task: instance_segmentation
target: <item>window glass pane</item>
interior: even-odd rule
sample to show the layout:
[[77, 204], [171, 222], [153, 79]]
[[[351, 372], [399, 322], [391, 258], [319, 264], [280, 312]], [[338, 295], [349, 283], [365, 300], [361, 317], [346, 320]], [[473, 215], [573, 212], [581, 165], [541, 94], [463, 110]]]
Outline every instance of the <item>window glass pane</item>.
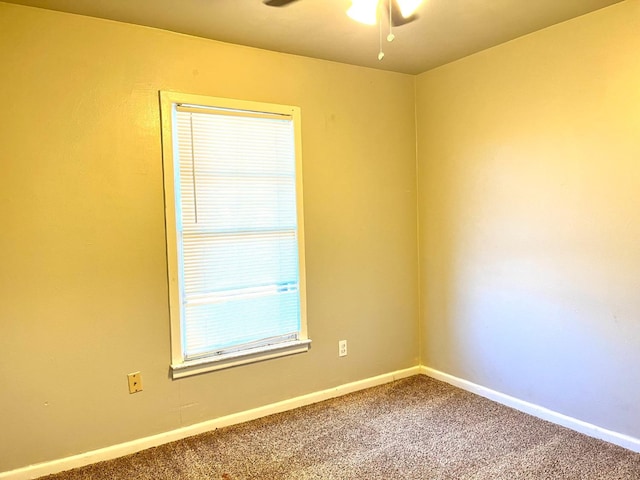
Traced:
[[272, 291], [245, 298], [241, 297], [213, 303], [189, 305], [184, 309], [189, 322], [189, 327], [186, 331], [186, 358], [206, 352], [221, 350], [235, 345], [253, 342], [263, 339], [289, 334], [296, 334], [299, 330], [299, 297], [297, 289], [281, 292], [274, 286]]
[[298, 283], [298, 263], [297, 240], [294, 233], [286, 233], [281, 235], [236, 237], [228, 236], [189, 235], [183, 238], [184, 270], [184, 290], [187, 301], [191, 295], [287, 283]]
[[295, 196], [295, 179], [283, 181], [279, 179], [251, 178], [196, 177], [197, 199], [193, 198], [194, 187], [190, 173], [181, 173], [181, 178], [183, 229], [188, 232], [207, 231], [219, 233], [295, 229], [296, 225]]
[[175, 163], [178, 246], [180, 266], [183, 354], [185, 359], [222, 353], [256, 345], [290, 341], [298, 338], [301, 326], [297, 223], [294, 127], [292, 118], [216, 114], [211, 112], [175, 111], [174, 116], [178, 155]]

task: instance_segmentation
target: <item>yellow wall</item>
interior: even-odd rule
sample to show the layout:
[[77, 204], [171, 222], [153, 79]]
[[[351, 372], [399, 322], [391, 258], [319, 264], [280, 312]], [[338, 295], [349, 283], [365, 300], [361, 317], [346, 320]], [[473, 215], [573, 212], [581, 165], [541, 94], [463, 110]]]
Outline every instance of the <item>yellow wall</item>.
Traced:
[[640, 1], [630, 0], [533, 34], [420, 75], [417, 79], [417, 91], [422, 359], [426, 365], [605, 428], [640, 438], [640, 383], [637, 376], [640, 363], [640, 26]]
[[[414, 77], [235, 46], [136, 26], [0, 3], [0, 206], [1, 231], [0, 306], [2, 363], [0, 367], [0, 472], [123, 442], [418, 364]], [[170, 354], [158, 91], [164, 90], [296, 105], [302, 109], [309, 332], [314, 344], [308, 353], [173, 381], [169, 379]], [[126, 373], [141, 370], [145, 391], [128, 395]], [[349, 357], [337, 359], [337, 340], [349, 339]]]

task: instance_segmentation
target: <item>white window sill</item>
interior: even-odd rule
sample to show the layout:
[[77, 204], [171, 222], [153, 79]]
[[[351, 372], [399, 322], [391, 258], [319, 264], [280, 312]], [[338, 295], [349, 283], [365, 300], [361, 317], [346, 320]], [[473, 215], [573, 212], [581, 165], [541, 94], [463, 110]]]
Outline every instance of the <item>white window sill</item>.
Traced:
[[216, 356], [187, 361], [180, 363], [171, 365], [172, 375], [173, 379], [181, 378], [198, 374], [266, 360], [305, 352], [310, 348], [311, 340], [307, 339], [305, 340], [300, 340], [274, 345], [266, 346], [253, 349]]

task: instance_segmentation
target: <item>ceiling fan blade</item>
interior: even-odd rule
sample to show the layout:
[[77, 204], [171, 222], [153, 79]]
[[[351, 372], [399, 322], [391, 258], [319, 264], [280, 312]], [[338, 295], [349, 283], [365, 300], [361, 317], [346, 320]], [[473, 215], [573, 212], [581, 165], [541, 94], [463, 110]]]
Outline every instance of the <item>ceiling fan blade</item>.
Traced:
[[390, 11], [391, 15], [391, 24], [394, 26], [401, 26], [406, 24], [412, 22], [418, 18], [418, 14], [413, 14], [405, 18], [402, 14], [399, 6], [396, 0], [387, 0], [387, 12], [389, 6], [388, 2], [391, 2], [391, 7]]
[[264, 4], [268, 6], [279, 7], [286, 6], [298, 0], [264, 0]]

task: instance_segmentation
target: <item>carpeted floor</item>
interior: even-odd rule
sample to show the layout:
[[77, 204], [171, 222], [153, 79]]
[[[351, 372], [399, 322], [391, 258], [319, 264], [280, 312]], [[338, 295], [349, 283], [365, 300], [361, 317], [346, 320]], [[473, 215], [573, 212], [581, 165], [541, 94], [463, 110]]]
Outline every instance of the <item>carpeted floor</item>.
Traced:
[[594, 439], [516, 411], [425, 376], [415, 376], [406, 379], [243, 424], [192, 437], [125, 457], [46, 477], [50, 480], [159, 479], [204, 479], [227, 480], [254, 479], [292, 480], [317, 479], [385, 479], [466, 480], [569, 479], [640, 480], [640, 454]]

